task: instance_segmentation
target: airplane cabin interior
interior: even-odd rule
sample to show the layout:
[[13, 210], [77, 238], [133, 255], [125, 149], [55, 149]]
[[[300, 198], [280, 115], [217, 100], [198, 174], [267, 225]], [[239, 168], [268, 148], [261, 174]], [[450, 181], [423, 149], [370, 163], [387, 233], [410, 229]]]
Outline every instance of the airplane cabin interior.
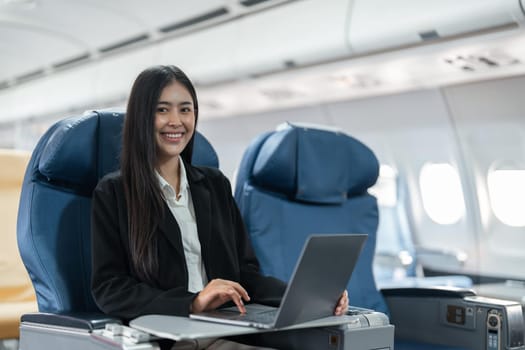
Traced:
[[[525, 0], [258, 0], [136, 1], [0, 0], [0, 337], [0, 350], [65, 349], [164, 349], [162, 343], [251, 334], [276, 349], [391, 350], [525, 350], [525, 82]], [[199, 117], [192, 164], [220, 169], [231, 183], [231, 190], [263, 272], [288, 282], [309, 234], [360, 233], [369, 235], [347, 287], [351, 303], [347, 314], [321, 326], [306, 322], [274, 330], [219, 325], [176, 316], [143, 315], [128, 322], [102, 313], [91, 295], [91, 251], [90, 228], [91, 195], [99, 179], [119, 168], [122, 129], [130, 87], [140, 70], [158, 64], [173, 64], [184, 70], [195, 84], [199, 101]]]

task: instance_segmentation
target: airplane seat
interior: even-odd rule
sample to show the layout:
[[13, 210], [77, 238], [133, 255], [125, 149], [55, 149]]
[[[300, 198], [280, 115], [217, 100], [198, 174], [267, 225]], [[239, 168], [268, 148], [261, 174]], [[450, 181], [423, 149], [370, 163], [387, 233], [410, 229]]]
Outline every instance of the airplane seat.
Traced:
[[343, 133], [288, 124], [278, 131], [265, 133], [253, 141], [245, 152], [239, 168], [236, 181], [235, 196], [243, 217], [263, 273], [288, 281], [306, 239], [310, 234], [335, 233], [367, 233], [368, 238], [351, 278], [348, 288], [352, 305], [387, 312], [386, 304], [376, 287], [372, 271], [372, 262], [374, 255], [378, 214], [376, 199], [366, 191], [373, 185], [378, 177], [379, 165], [374, 153], [359, 141]]
[[22, 183], [24, 172], [30, 157], [30, 153], [25, 151], [9, 149], [0, 149], [0, 164], [2, 164], [2, 171], [0, 175], [0, 294], [0, 348], [2, 348], [2, 341], [19, 338], [19, 324], [21, 315], [30, 312], [37, 311], [36, 299], [32, 284], [20, 257], [16, 244], [16, 215], [18, 208]]
[[[378, 226], [378, 210], [376, 198], [368, 193], [368, 189], [376, 182], [379, 170], [378, 160], [370, 149], [358, 140], [342, 132], [325, 127], [299, 124], [288, 124], [256, 137], [248, 147], [239, 166], [235, 189], [235, 197], [244, 220], [263, 272], [285, 280], [289, 279], [308, 234], [337, 233], [367, 233], [368, 238], [348, 286], [351, 305], [390, 314], [390, 320], [395, 327], [395, 350], [437, 350], [484, 349], [487, 329], [487, 318], [498, 309], [507, 330], [516, 334], [513, 338], [502, 336], [499, 341], [523, 345], [523, 319], [521, 315], [521, 305], [478, 298], [471, 290], [439, 288], [395, 288], [378, 291], [373, 276], [372, 264], [376, 243], [376, 233]], [[489, 329], [487, 334], [491, 336], [493, 330]]]
[[[101, 313], [92, 298], [90, 285], [91, 267], [91, 251], [90, 228], [91, 194], [97, 183], [104, 175], [118, 169], [121, 144], [121, 131], [125, 113], [107, 110], [87, 112], [83, 115], [62, 120], [53, 125], [40, 139], [34, 150], [25, 174], [19, 208], [17, 233], [19, 250], [36, 292], [40, 313]], [[217, 155], [207, 140], [201, 134], [196, 134], [193, 164], [218, 167]]]

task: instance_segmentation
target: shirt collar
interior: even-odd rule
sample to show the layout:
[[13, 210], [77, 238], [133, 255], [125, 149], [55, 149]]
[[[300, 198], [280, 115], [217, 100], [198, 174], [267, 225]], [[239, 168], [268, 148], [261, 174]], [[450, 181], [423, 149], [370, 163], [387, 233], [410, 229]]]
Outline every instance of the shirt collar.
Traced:
[[[174, 188], [163, 178], [157, 170], [155, 170], [155, 174], [156, 174], [159, 185], [162, 191], [165, 198], [176, 201], [176, 192]], [[189, 187], [187, 179], [186, 170], [183, 161], [179, 155], [180, 179], [180, 200], [187, 198], [187, 194]]]

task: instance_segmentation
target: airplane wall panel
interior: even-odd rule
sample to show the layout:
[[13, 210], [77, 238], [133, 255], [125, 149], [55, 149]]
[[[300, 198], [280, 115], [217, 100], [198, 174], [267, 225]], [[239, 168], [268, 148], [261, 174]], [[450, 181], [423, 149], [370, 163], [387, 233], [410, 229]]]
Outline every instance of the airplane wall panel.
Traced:
[[[492, 206], [487, 179], [489, 172], [496, 168], [525, 170], [525, 102], [523, 98], [523, 92], [525, 88], [525, 76], [450, 87], [444, 91], [454, 117], [465, 158], [466, 170], [473, 181], [472, 186], [476, 188], [479, 201], [480, 273], [484, 275], [525, 279], [525, 273], [521, 267], [525, 262], [525, 253], [522, 248], [525, 244], [525, 227], [508, 226], [496, 216]], [[509, 205], [522, 205], [521, 211], [525, 213], [525, 207], [519, 200], [514, 203], [509, 198]]]
[[501, 120], [514, 121], [520, 123], [524, 122], [525, 103], [524, 94], [525, 76], [520, 76], [503, 79], [486, 81], [477, 83], [457, 85], [448, 87], [443, 90], [454, 117], [458, 124], [477, 123], [488, 121], [503, 121]]
[[[422, 248], [446, 252], [466, 253], [468, 258], [464, 266], [457, 266], [456, 262], [451, 260], [447, 266], [432, 266], [436, 269], [446, 270], [454, 268], [475, 271], [477, 264], [476, 238], [474, 230], [473, 216], [467, 206], [465, 215], [456, 223], [445, 225], [434, 222], [424, 210], [419, 185], [419, 175], [422, 168], [427, 162], [438, 163], [449, 163], [454, 167], [458, 168], [461, 161], [454, 132], [447, 109], [439, 90], [427, 90], [340, 103], [327, 106], [328, 113], [334, 124], [342, 127], [351, 134], [361, 139], [373, 149], [381, 162], [393, 166], [398, 172], [401, 185], [406, 185], [410, 195], [403, 204], [406, 208], [406, 214], [416, 245]], [[449, 261], [443, 258], [438, 264]]]

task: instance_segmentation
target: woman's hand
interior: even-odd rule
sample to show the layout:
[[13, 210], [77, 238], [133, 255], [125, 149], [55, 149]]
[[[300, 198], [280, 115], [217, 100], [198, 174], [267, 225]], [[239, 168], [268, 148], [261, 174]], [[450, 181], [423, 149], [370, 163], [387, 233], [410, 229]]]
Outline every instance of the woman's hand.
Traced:
[[339, 316], [346, 314], [349, 304], [348, 293], [346, 289], [342, 294], [334, 311], [334, 315]]
[[233, 301], [241, 313], [246, 313], [246, 311], [243, 300], [247, 301], [251, 300], [246, 290], [238, 283], [232, 281], [220, 279], [215, 279], [210, 281], [194, 300], [191, 308], [191, 312], [194, 313], [215, 309], [226, 302]]

